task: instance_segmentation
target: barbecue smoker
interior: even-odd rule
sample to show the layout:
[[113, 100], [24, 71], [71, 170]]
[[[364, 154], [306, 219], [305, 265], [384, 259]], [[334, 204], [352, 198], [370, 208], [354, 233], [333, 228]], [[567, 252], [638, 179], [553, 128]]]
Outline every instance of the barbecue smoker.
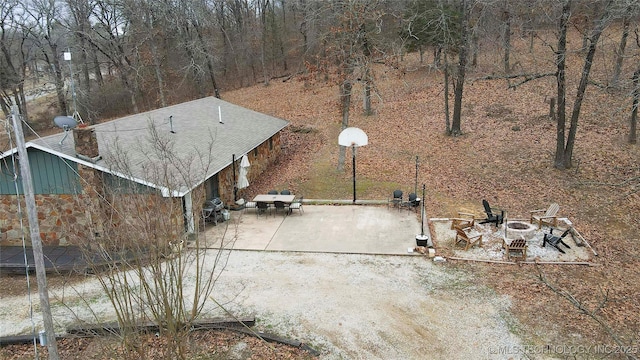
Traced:
[[225, 220], [224, 211], [225, 213], [224, 204], [220, 198], [217, 197], [210, 200], [207, 200], [204, 205], [202, 210], [203, 214], [203, 218], [205, 222], [213, 222], [216, 226], [218, 222], [224, 222]]

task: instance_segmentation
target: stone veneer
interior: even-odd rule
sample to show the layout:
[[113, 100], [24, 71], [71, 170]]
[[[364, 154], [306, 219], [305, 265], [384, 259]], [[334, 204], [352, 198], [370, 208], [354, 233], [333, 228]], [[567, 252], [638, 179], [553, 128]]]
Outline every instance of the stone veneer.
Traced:
[[[72, 243], [72, 239], [83, 237], [88, 224], [87, 218], [84, 207], [78, 205], [87, 202], [86, 195], [35, 195], [40, 231], [40, 235], [44, 245], [64, 245]], [[30, 236], [24, 196], [8, 195], [1, 195], [0, 201], [3, 211], [0, 212], [0, 229], [5, 235], [1, 245], [17, 245], [22, 244], [22, 235], [19, 208], [22, 212], [24, 235], [30, 244]], [[18, 198], [20, 198], [20, 204], [18, 207]]]
[[[278, 156], [281, 152], [281, 140], [280, 133], [276, 133], [271, 139], [271, 147], [268, 140], [257, 146], [257, 156], [252, 149], [247, 155], [251, 165], [247, 174], [249, 185], [256, 179], [275, 162]], [[228, 205], [234, 203], [233, 195], [233, 166], [230, 165], [218, 173], [219, 189], [220, 197], [223, 202]], [[237, 181], [239, 175], [239, 168], [241, 157], [239, 153], [235, 168]], [[242, 198], [244, 191], [239, 189], [238, 194], [238, 198]]]
[[[82, 193], [58, 195], [48, 194], [35, 194], [41, 239], [44, 245], [79, 245], [105, 241], [105, 236], [112, 237], [109, 233], [118, 228], [126, 240], [143, 237], [153, 232], [171, 232], [171, 236], [178, 237], [183, 229], [182, 199], [164, 198], [156, 194], [139, 195], [123, 194], [105, 194], [102, 184], [101, 173], [95, 169], [78, 164], [78, 172], [82, 179]], [[16, 195], [0, 195], [0, 245], [18, 245], [22, 243], [21, 226]], [[279, 133], [272, 137], [271, 146], [268, 140], [257, 147], [257, 156], [252, 150], [247, 154], [252, 165], [247, 177], [250, 183], [259, 177], [261, 173], [273, 164], [281, 150], [280, 137]], [[218, 173], [220, 198], [228, 205], [233, 203], [233, 174], [231, 165]], [[194, 217], [198, 220], [204, 198], [202, 185], [193, 190]], [[21, 203], [23, 226], [27, 243], [31, 243], [25, 204], [23, 196], [19, 196]], [[92, 136], [96, 135], [86, 127], [81, 134]], [[94, 152], [87, 148], [85, 156], [95, 157]], [[240, 157], [236, 165], [236, 180], [238, 176]], [[106, 197], [109, 202], [109, 206], [102, 200]], [[131, 231], [138, 232], [140, 236], [135, 236]], [[242, 189], [237, 196], [242, 198]]]

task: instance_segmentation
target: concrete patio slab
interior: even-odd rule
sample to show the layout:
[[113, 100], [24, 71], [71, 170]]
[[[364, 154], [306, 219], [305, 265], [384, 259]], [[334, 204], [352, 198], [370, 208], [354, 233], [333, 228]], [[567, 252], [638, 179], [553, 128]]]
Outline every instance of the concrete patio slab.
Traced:
[[207, 247], [219, 248], [222, 244], [226, 248], [245, 250], [286, 251], [400, 255], [413, 255], [407, 250], [416, 246], [415, 237], [421, 230], [419, 213], [405, 210], [389, 209], [385, 206], [341, 205], [305, 205], [303, 215], [296, 211], [288, 216], [282, 214], [256, 215], [253, 209], [242, 212], [231, 212], [231, 220], [217, 226], [208, 226], [204, 234]]

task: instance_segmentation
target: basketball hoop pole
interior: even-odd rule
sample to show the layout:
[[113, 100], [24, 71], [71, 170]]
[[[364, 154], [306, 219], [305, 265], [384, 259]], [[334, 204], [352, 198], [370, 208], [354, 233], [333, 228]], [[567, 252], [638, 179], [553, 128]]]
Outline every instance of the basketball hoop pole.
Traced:
[[354, 143], [352, 146], [352, 157], [353, 177], [353, 204], [357, 203], [356, 202], [356, 147]]
[[342, 146], [347, 147], [348, 146], [352, 148], [352, 161], [353, 183], [353, 204], [357, 203], [356, 202], [356, 147], [360, 146], [364, 146], [368, 144], [368, 138], [366, 134], [359, 128], [350, 127], [343, 130], [340, 134], [338, 138], [338, 144]]

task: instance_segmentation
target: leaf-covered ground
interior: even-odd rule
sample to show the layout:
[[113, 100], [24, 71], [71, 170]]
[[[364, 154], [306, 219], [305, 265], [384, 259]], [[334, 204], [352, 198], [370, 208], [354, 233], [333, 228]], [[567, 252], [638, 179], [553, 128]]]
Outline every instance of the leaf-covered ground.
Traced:
[[[605, 326], [625, 343], [637, 345], [640, 341], [640, 281], [640, 249], [638, 236], [640, 209], [640, 146], [626, 143], [631, 103], [628, 89], [604, 89], [590, 85], [582, 108], [574, 153], [574, 168], [559, 171], [553, 167], [556, 138], [556, 123], [549, 118], [549, 99], [555, 95], [555, 78], [542, 78], [509, 90], [505, 80], [477, 80], [491, 69], [480, 66], [469, 74], [465, 90], [462, 117], [463, 136], [457, 137], [445, 136], [442, 73], [409, 58], [398, 68], [376, 67], [377, 87], [373, 116], [363, 116], [361, 86], [354, 86], [350, 125], [363, 129], [369, 136], [369, 145], [357, 150], [358, 199], [387, 199], [396, 188], [412, 193], [416, 185], [416, 155], [418, 159], [418, 193], [424, 183], [427, 212], [429, 217], [452, 217], [461, 209], [482, 213], [481, 200], [486, 199], [494, 206], [506, 209], [510, 217], [527, 218], [530, 210], [545, 208], [554, 201], [561, 205], [560, 216], [567, 216], [599, 254], [594, 260], [598, 266], [513, 266], [451, 262], [449, 266], [465, 268], [478, 275], [477, 279], [516, 299], [514, 310], [533, 342], [557, 344], [614, 344]], [[344, 171], [337, 171], [338, 155], [337, 137], [341, 129], [337, 84], [321, 81], [299, 82], [295, 79], [224, 94], [226, 100], [291, 121], [284, 137], [285, 150], [274, 171], [264, 175], [246, 190], [246, 197], [272, 189], [288, 188], [307, 198], [350, 199], [352, 195], [350, 151]], [[572, 106], [582, 61], [580, 53], [574, 53], [569, 61], [568, 106]], [[573, 297], [603, 321], [603, 327], [542, 283], [541, 275], [550, 283]], [[606, 84], [607, 64], [600, 58], [592, 70], [592, 81]], [[539, 63], [537, 72], [553, 71], [551, 62]]]

